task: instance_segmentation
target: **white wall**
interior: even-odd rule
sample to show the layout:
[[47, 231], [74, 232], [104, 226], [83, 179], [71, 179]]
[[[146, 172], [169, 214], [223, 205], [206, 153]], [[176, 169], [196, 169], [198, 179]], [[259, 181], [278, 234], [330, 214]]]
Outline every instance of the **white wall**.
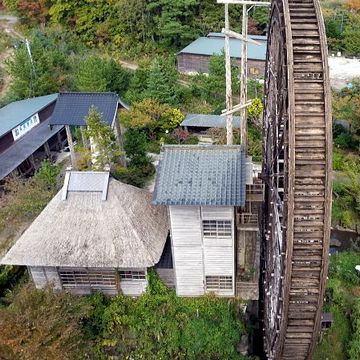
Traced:
[[[180, 296], [197, 296], [205, 294], [205, 279], [206, 275], [225, 275], [233, 277], [233, 289], [217, 291], [216, 294], [226, 296], [234, 296], [234, 261], [235, 257], [234, 248], [234, 209], [231, 207], [209, 207], [189, 206], [170, 206], [169, 208], [171, 227], [172, 249], [175, 277], [176, 292]], [[202, 230], [202, 220], [232, 220], [232, 238], [204, 238]]]
[[[148, 282], [147, 277], [144, 279], [134, 279], [128, 280], [120, 279], [120, 290], [124, 295], [133, 296], [138, 296], [142, 294], [146, 289]], [[120, 270], [130, 270], [141, 271], [145, 271], [146, 276], [147, 275], [147, 271], [143, 268], [138, 268], [140, 269], [117, 269]]]
[[59, 276], [56, 267], [28, 267], [28, 269], [30, 273], [36, 288], [41, 289], [45, 287], [46, 285], [50, 285], [53, 286], [54, 290], [61, 290], [62, 288]]

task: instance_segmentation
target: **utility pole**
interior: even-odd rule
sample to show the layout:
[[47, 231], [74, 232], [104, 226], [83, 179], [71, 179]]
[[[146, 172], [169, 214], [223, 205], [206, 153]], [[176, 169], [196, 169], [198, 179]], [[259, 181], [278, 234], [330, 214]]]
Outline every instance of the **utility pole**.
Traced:
[[[242, 35], [244, 39], [241, 44], [241, 57], [240, 80], [240, 105], [245, 105], [247, 98], [247, 44], [248, 36], [247, 38], [248, 28], [248, 20], [247, 5], [243, 3], [242, 19]], [[247, 110], [244, 106], [240, 111], [240, 126], [241, 144], [243, 145], [245, 153], [247, 153]]]
[[[225, 6], [225, 27], [222, 31], [225, 36], [225, 44], [224, 48], [225, 56], [226, 84], [226, 109], [222, 111], [222, 116], [226, 116], [227, 132], [227, 145], [231, 145], [233, 142], [233, 134], [232, 117], [235, 112], [240, 112], [241, 143], [247, 153], [247, 112], [246, 108], [251, 104], [251, 101], [247, 101], [247, 79], [248, 75], [247, 66], [247, 44], [252, 43], [256, 45], [261, 45], [257, 42], [248, 37], [248, 5], [253, 6], [270, 6], [271, 2], [246, 0], [217, 0], [217, 3], [223, 3]], [[240, 104], [233, 106], [232, 103], [231, 65], [230, 46], [230, 37], [231, 37], [241, 40], [241, 53], [240, 86]], [[228, 8], [229, 4], [237, 4], [242, 5], [242, 35], [230, 30], [229, 21], [229, 15]]]
[[231, 65], [230, 44], [229, 29], [230, 31], [229, 19], [228, 4], [225, 4], [225, 42], [224, 46], [225, 60], [225, 64], [226, 74], [225, 72], [226, 80], [226, 109], [227, 113], [226, 118], [227, 140], [227, 145], [233, 145], [233, 124], [232, 126], [233, 116], [230, 112], [233, 108], [232, 103], [232, 88]]

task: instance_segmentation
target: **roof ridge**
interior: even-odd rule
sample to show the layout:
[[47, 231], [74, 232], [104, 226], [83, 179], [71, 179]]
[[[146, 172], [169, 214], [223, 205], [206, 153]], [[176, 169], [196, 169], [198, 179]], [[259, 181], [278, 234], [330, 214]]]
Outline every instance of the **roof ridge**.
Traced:
[[85, 92], [67, 91], [61, 91], [60, 93], [59, 91], [59, 95], [65, 94], [69, 95], [67, 94], [85, 95], [116, 95], [118, 97], [120, 96], [115, 92]]

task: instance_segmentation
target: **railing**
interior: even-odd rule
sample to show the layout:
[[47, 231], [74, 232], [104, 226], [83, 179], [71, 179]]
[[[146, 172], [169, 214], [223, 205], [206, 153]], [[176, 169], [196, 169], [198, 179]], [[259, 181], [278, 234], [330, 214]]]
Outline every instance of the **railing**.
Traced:
[[258, 214], [254, 213], [240, 213], [242, 214], [238, 214], [238, 223], [241, 224], [249, 224], [258, 225]]
[[247, 184], [246, 187], [246, 197], [247, 201], [257, 201], [262, 202], [264, 199], [264, 185], [261, 183], [257, 183], [253, 184]]

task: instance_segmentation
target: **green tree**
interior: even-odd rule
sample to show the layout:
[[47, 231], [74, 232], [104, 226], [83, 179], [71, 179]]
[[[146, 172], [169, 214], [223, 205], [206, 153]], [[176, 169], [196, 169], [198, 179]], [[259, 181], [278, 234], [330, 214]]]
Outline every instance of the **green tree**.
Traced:
[[105, 74], [106, 72], [107, 86], [107, 91], [115, 92], [120, 95], [124, 95], [128, 87], [131, 76], [129, 72], [122, 68], [123, 67], [111, 58], [106, 65], [106, 69]]
[[107, 124], [103, 120], [101, 115], [93, 105], [89, 111], [88, 115], [85, 119], [87, 125], [86, 134], [89, 137], [92, 144], [92, 165], [93, 169], [98, 170], [104, 170], [106, 166], [111, 166], [118, 161], [121, 154], [120, 149], [116, 142], [115, 135], [113, 129]]
[[53, 44], [44, 41], [38, 33], [30, 38], [30, 44], [32, 60], [24, 43], [20, 43], [13, 56], [6, 62], [7, 70], [12, 78], [10, 90], [14, 97], [20, 99], [43, 95], [58, 91], [66, 86], [67, 80], [67, 75], [65, 75], [69, 70], [69, 63], [66, 54], [60, 49]]
[[124, 139], [124, 149], [127, 155], [130, 160], [129, 167], [140, 167], [147, 166], [150, 162], [150, 160], [146, 153], [147, 149], [147, 137], [144, 132], [137, 129], [129, 129], [125, 132]]
[[357, 56], [360, 55], [360, 13], [358, 14], [349, 14], [349, 20], [345, 28], [343, 36], [343, 40], [345, 49], [348, 54]]
[[106, 63], [100, 58], [96, 56], [93, 55], [85, 57], [81, 62], [80, 60], [77, 71], [75, 78], [75, 85], [78, 91], [87, 92], [103, 92], [107, 90], [108, 82], [106, 75], [107, 70]]
[[170, 58], [166, 59], [158, 57], [152, 61], [149, 69], [149, 73], [147, 79], [147, 87], [145, 91], [146, 97], [154, 99], [160, 102], [165, 103], [172, 105], [178, 104], [180, 100], [179, 95], [177, 80], [178, 80], [178, 73], [174, 64], [174, 60]]
[[[219, 108], [223, 108], [225, 105], [225, 89], [226, 85], [225, 74], [225, 62], [224, 53], [217, 55], [215, 54], [210, 57], [209, 63], [209, 67], [208, 76], [201, 74], [195, 77], [194, 80], [193, 85], [195, 93], [199, 93], [203, 98], [210, 103]], [[239, 89], [239, 67], [232, 61], [231, 73], [232, 77], [232, 85], [233, 89]]]

